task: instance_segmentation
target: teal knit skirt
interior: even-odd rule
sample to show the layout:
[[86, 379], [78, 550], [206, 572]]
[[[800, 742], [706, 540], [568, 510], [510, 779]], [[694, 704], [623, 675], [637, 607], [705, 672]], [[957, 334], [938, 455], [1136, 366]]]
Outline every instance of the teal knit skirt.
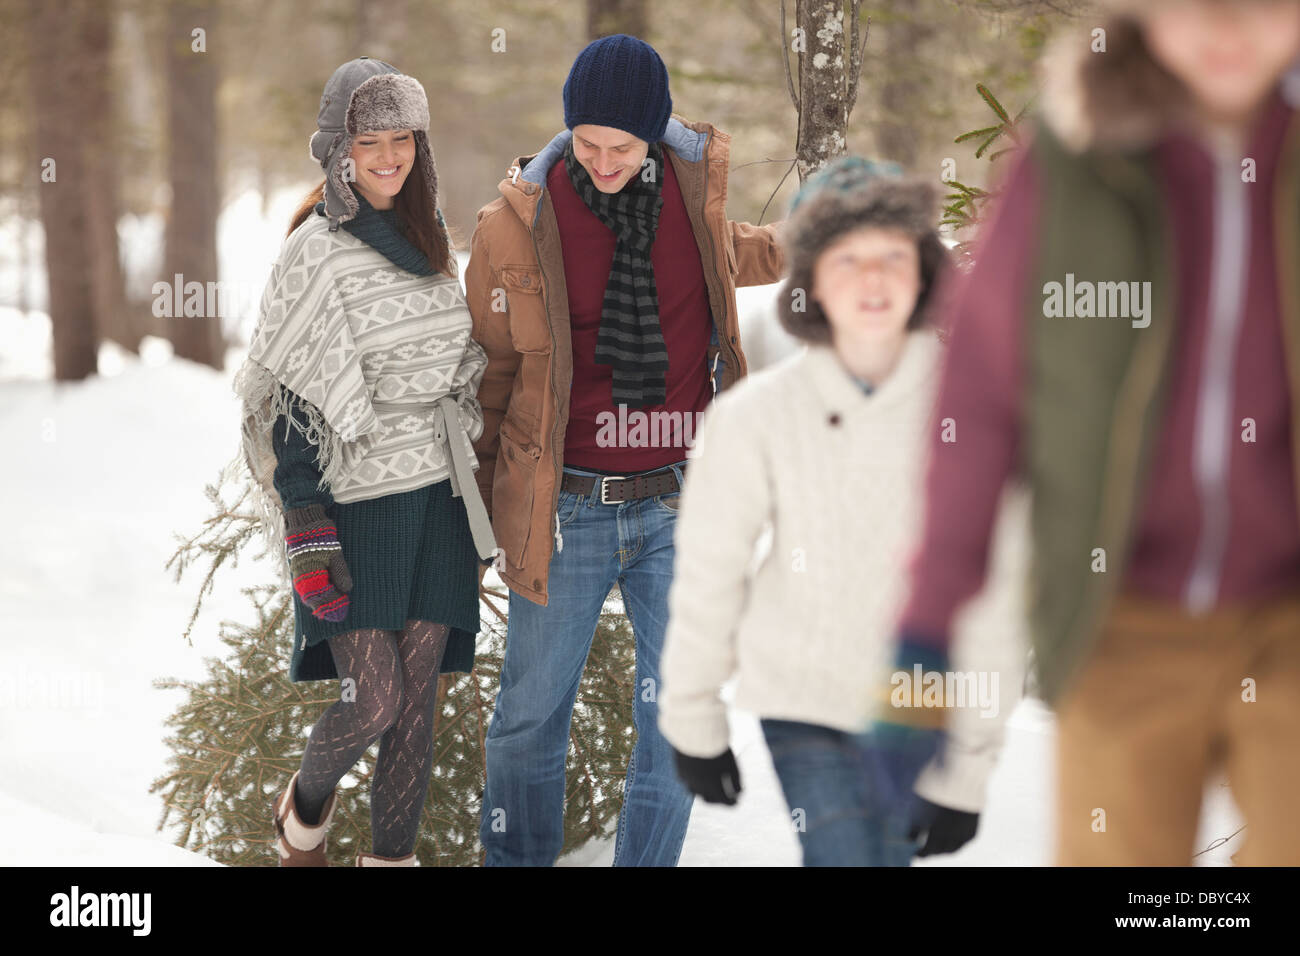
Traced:
[[409, 619], [448, 624], [451, 629], [439, 672], [469, 672], [474, 664], [475, 640], [479, 629], [478, 560], [462, 498], [452, 496], [450, 478], [422, 488], [353, 503], [336, 503], [325, 509], [336, 525], [342, 550], [353, 580], [348, 615], [339, 623], [316, 619], [294, 594], [295, 632], [289, 676], [292, 682], [338, 679], [327, 641], [335, 635], [365, 628], [400, 631]]

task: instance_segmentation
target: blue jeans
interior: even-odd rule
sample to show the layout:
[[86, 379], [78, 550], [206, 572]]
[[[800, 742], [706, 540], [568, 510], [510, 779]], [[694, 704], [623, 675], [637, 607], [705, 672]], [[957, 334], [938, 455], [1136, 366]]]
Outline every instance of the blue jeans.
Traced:
[[[573, 706], [602, 606], [617, 581], [636, 641], [635, 746], [627, 769], [614, 853], [614, 866], [676, 866], [692, 808], [692, 796], [677, 779], [672, 749], [658, 729], [657, 695], [674, 555], [673, 536], [679, 492], [602, 505], [598, 485], [590, 496], [560, 491], [557, 510], [563, 545], [555, 547], [549, 567], [547, 606], [509, 593], [507, 644], [495, 707], [485, 744], [487, 776], [480, 829], [486, 865], [552, 865], [562, 848], [566, 759]], [[684, 461], [672, 466], [681, 483]], [[592, 472], [566, 466], [565, 471], [588, 475]]]
[[802, 845], [804, 866], [908, 866], [918, 846], [907, 838], [907, 820], [904, 812], [891, 817], [880, 808], [879, 795], [863, 761], [862, 736], [811, 723], [761, 718], [760, 724]]

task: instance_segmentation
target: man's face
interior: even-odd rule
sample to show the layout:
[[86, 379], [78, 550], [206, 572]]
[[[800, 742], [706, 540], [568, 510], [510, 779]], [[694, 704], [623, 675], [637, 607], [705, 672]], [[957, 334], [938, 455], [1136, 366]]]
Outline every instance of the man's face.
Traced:
[[1292, 0], [1241, 0], [1234, 2], [1203, 0], [1156, 0], [1139, 14], [1146, 42], [1154, 58], [1186, 85], [1204, 112], [1217, 120], [1236, 121], [1249, 114], [1262, 100], [1284, 70], [1300, 53], [1300, 4]]
[[639, 172], [648, 153], [649, 143], [622, 130], [605, 126], [582, 124], [573, 128], [573, 142], [575, 157], [588, 173], [597, 189], [606, 193], [618, 193]]

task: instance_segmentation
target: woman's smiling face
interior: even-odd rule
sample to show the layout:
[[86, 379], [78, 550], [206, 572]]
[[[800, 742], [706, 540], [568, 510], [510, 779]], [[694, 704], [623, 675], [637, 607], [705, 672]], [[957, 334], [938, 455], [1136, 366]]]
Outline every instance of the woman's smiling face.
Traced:
[[412, 167], [416, 152], [414, 134], [411, 129], [361, 132], [354, 137], [350, 154], [355, 166], [355, 186], [375, 209], [392, 208], [394, 196], [400, 191]]

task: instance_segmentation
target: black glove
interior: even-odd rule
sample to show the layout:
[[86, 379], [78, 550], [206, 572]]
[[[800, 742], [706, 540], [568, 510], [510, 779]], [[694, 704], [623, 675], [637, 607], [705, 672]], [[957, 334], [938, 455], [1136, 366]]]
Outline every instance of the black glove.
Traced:
[[956, 852], [975, 836], [978, 828], [979, 814], [959, 810], [935, 804], [917, 795], [917, 809], [913, 812], [908, 837], [915, 842], [924, 834], [924, 843], [916, 853], [918, 857]]
[[703, 798], [706, 802], [733, 805], [737, 804], [737, 796], [741, 791], [739, 770], [733, 753], [729, 747], [721, 756], [702, 758], [685, 755], [674, 748], [678, 776], [689, 791]]

